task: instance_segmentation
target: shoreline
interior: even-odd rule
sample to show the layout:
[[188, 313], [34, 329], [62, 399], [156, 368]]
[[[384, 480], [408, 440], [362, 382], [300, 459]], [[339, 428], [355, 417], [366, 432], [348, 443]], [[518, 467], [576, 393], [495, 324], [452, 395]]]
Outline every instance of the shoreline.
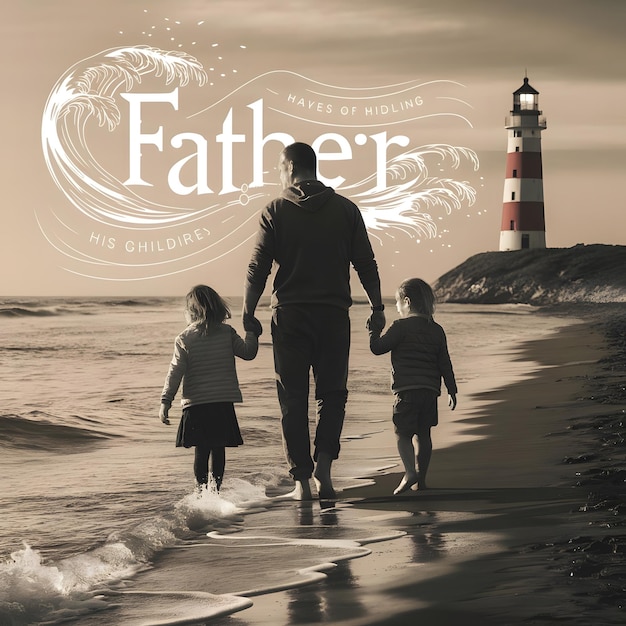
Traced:
[[[452, 626], [464, 622], [498, 626], [523, 623], [544, 624], [565, 620], [573, 624], [621, 624], [623, 620], [626, 539], [619, 529], [626, 524], [624, 478], [623, 417], [626, 404], [623, 381], [626, 316], [618, 306], [543, 308], [535, 314], [570, 317], [570, 321], [554, 334], [522, 344], [518, 361], [539, 363], [529, 378], [473, 395], [486, 402], [470, 421], [487, 435], [440, 449], [434, 445], [427, 492], [391, 497], [402, 472], [376, 474], [368, 485], [346, 489], [344, 502], [358, 510], [390, 514], [392, 527], [406, 532], [406, 539], [370, 544], [372, 555], [335, 566], [320, 583], [255, 598], [253, 607], [236, 615], [236, 624], [275, 624], [272, 615], [294, 612], [295, 605], [309, 606], [320, 602], [332, 608], [331, 622], [347, 626], [407, 624], [419, 619], [438, 626]], [[601, 452], [609, 445], [599, 437], [600, 422], [614, 434], [609, 459]], [[314, 612], [287, 623], [310, 624], [321, 623]], [[361, 600], [356, 611], [346, 590], [353, 586]]]

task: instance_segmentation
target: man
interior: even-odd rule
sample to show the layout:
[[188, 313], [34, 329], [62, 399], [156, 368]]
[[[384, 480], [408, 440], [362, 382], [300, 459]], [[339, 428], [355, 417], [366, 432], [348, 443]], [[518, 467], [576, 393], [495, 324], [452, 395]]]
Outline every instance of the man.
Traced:
[[[350, 264], [354, 267], [369, 299], [373, 311], [370, 321], [383, 327], [385, 323], [378, 270], [360, 210], [356, 205], [317, 180], [317, 156], [310, 145], [294, 142], [280, 153], [279, 166], [282, 194], [266, 206], [262, 213], [256, 243], [248, 268], [244, 294], [243, 321], [245, 329], [261, 331], [254, 313], [274, 262], [276, 269], [271, 300], [273, 311], [271, 328], [278, 397], [282, 415], [283, 443], [295, 486], [292, 496], [300, 500], [311, 500], [310, 477], [314, 478], [320, 499], [336, 498], [331, 478], [331, 462], [338, 458], [347, 396], [348, 361], [350, 342], [350, 322], [348, 310], [352, 303], [350, 288]], [[308, 425], [309, 373], [313, 370], [317, 408], [317, 425], [312, 459]]]

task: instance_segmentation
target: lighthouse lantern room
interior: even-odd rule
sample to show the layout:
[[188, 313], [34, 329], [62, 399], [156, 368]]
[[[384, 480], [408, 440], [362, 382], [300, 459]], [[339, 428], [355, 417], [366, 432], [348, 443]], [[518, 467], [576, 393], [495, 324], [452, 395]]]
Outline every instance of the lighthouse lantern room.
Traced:
[[533, 88], [525, 76], [523, 85], [513, 93], [513, 108], [506, 120], [505, 126], [508, 131], [506, 169], [503, 198], [502, 220], [499, 250], [503, 251], [546, 247], [542, 169], [541, 133], [546, 127], [546, 121], [538, 107], [538, 91]]

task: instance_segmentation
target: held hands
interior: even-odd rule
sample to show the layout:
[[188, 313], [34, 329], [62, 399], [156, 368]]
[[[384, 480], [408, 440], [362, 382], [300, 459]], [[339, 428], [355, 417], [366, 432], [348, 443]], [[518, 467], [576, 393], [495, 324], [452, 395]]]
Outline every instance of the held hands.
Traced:
[[457, 401], [456, 394], [449, 394], [448, 397], [448, 405], [452, 411], [456, 409]]
[[255, 316], [249, 313], [244, 312], [242, 315], [243, 327], [246, 332], [253, 332], [257, 337], [261, 335], [263, 331], [261, 323]]
[[386, 323], [386, 319], [383, 311], [373, 311], [367, 321], [366, 326], [368, 331], [373, 332], [380, 333], [384, 328]]
[[169, 425], [170, 421], [168, 416], [169, 408], [166, 404], [161, 404], [159, 414], [160, 419], [163, 424]]

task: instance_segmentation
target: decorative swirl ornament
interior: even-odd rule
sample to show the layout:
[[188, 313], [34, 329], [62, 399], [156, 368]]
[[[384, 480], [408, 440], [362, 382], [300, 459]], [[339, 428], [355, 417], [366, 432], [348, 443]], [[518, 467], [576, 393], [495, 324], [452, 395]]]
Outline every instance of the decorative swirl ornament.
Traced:
[[[274, 155], [294, 140], [309, 141], [320, 155], [320, 171], [342, 172], [342, 176], [322, 180], [358, 203], [371, 236], [381, 244], [400, 236], [419, 241], [440, 236], [437, 221], [464, 206], [473, 206], [477, 193], [472, 183], [441, 172], [469, 167], [473, 173], [480, 167], [475, 151], [441, 142], [412, 148], [410, 136], [388, 134], [441, 118], [472, 127], [461, 110], [469, 105], [460, 99], [436, 94], [463, 86], [451, 81], [410, 82], [371, 88], [345, 88], [321, 83], [282, 69], [261, 74], [208, 104], [198, 106], [199, 91], [207, 84], [207, 72], [196, 58], [181, 51], [167, 51], [147, 46], [109, 49], [73, 65], [55, 84], [44, 107], [41, 129], [43, 156], [53, 181], [76, 211], [43, 206], [35, 212], [42, 234], [66, 259], [65, 270], [101, 280], [130, 281], [162, 277], [188, 271], [226, 257], [254, 237], [260, 209], [279, 192], [277, 175], [268, 174], [263, 161], [267, 143], [274, 142]], [[327, 162], [337, 160], [327, 146], [335, 148], [344, 162], [334, 168]], [[219, 126], [212, 144], [206, 128]], [[178, 111], [181, 105], [199, 107], [186, 114]], [[221, 189], [213, 183], [221, 170]], [[311, 142], [312, 129], [322, 132]], [[291, 131], [266, 131], [267, 126]]]

